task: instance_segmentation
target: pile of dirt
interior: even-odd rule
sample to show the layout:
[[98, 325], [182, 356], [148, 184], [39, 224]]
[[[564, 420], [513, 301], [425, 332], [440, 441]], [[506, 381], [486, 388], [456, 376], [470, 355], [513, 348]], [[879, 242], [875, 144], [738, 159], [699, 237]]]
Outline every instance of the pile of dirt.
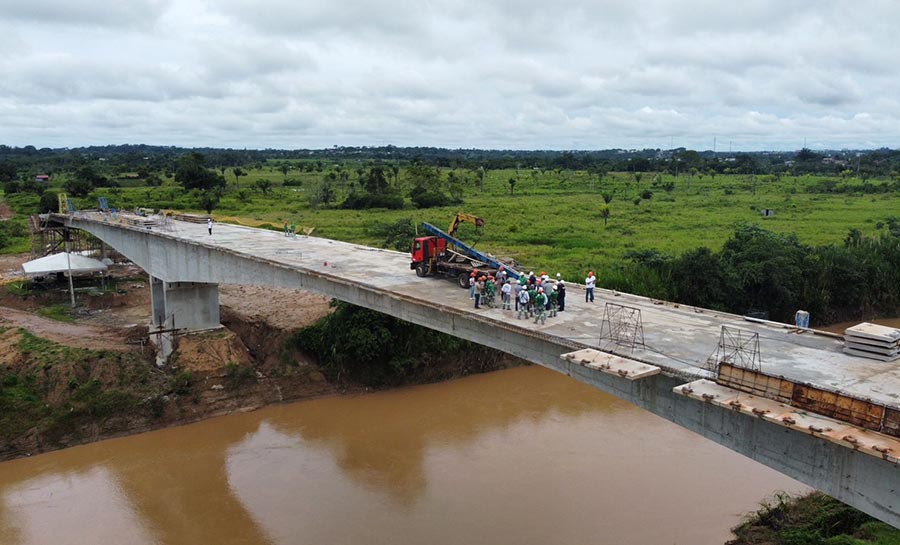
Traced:
[[310, 325], [331, 312], [330, 298], [299, 289], [279, 288], [243, 285], [222, 285], [220, 289], [220, 305], [240, 314], [244, 320], [258, 324], [262, 327], [284, 331], [293, 331]]

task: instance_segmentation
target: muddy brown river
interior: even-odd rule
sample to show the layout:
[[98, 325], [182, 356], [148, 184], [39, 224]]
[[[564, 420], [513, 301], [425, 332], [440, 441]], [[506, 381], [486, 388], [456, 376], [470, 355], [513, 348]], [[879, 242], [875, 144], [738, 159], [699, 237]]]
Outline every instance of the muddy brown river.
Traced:
[[623, 545], [722, 544], [741, 514], [775, 491], [805, 491], [802, 485], [685, 430], [562, 375], [534, 366], [438, 384], [360, 396], [319, 399], [209, 420], [196, 424], [106, 441], [0, 464], [0, 542], [4, 545], [69, 544], [386, 544], [533, 545], [586, 543]]

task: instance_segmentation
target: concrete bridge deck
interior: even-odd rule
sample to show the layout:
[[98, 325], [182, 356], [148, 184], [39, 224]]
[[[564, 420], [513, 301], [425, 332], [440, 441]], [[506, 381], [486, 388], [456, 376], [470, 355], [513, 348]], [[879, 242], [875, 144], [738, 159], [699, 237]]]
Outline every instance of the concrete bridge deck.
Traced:
[[[759, 333], [761, 367], [763, 372], [844, 392], [900, 408], [900, 362], [886, 362], [843, 354], [841, 337], [799, 330], [785, 325], [748, 320], [740, 316], [665, 302], [597, 288], [594, 303], [585, 303], [583, 287], [568, 283], [566, 311], [542, 325], [515, 319], [515, 312], [484, 308], [475, 310], [465, 291], [453, 283], [434, 278], [419, 278], [409, 268], [409, 254], [315, 237], [286, 237], [280, 232], [216, 223], [212, 236], [208, 235], [206, 225], [172, 221], [167, 229], [151, 228], [153, 235], [172, 238], [191, 244], [229, 252], [342, 281], [382, 290], [444, 308], [472, 314], [487, 322], [497, 322], [548, 335], [581, 347], [592, 347], [656, 365], [669, 372], [692, 378], [709, 377], [706, 361], [716, 350], [722, 325]], [[633, 348], [600, 339], [606, 301], [641, 309], [644, 345]], [[162, 271], [159, 276], [162, 280], [207, 282], [217, 277], [227, 284], [228, 271], [215, 271], [213, 262], [196, 262], [184, 267], [169, 265], [166, 270], [178, 271], [171, 277]], [[250, 278], [245, 283], [269, 283], [266, 278]], [[91, 217], [95, 221], [106, 217], [98, 214]]]
[[[894, 408], [900, 407], [900, 365], [843, 354], [841, 338], [770, 323], [751, 322], [739, 316], [654, 301], [643, 297], [597, 289], [595, 303], [585, 303], [582, 289], [569, 285], [565, 312], [541, 325], [515, 318], [515, 313], [498, 309], [474, 309], [466, 291], [445, 280], [418, 277], [409, 268], [409, 254], [312, 237], [285, 237], [283, 233], [216, 223], [210, 236], [205, 225], [167, 220], [164, 225], [134, 225], [111, 220], [107, 214], [82, 214], [54, 217], [69, 226], [93, 233], [160, 280], [169, 283], [234, 283], [306, 288], [493, 347], [565, 373], [629, 401], [826, 492], [900, 528], [900, 471], [896, 463], [898, 451], [883, 459], [865, 455], [811, 433], [783, 428], [772, 422], [674, 392], [680, 385], [713, 376], [705, 362], [716, 350], [723, 325], [759, 334], [760, 367], [763, 372]], [[563, 352], [593, 348], [660, 367], [661, 374], [634, 382], [559, 359]], [[601, 338], [606, 302], [640, 309], [643, 326], [643, 346], [623, 346]]]

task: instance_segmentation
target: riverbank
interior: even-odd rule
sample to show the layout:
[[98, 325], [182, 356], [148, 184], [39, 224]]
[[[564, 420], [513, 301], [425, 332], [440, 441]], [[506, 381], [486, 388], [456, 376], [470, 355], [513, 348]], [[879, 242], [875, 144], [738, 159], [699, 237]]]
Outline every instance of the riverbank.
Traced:
[[870, 544], [883, 545], [900, 545], [900, 531], [836, 500], [820, 492], [815, 492], [801, 497], [794, 497], [784, 494], [762, 504], [759, 510], [749, 515], [745, 521], [734, 529], [736, 538], [725, 545], [795, 545], [799, 544], [860, 545]]
[[0, 290], [0, 461], [70, 446], [192, 422], [229, 413], [252, 410], [275, 403], [366, 391], [374, 386], [393, 386], [436, 381], [523, 364], [520, 360], [478, 346], [429, 356], [428, 365], [387, 385], [370, 383], [358, 378], [325, 373], [295, 335], [332, 312], [329, 299], [308, 292], [241, 286], [222, 286], [220, 296], [222, 329], [178, 338], [177, 349], [164, 371], [153, 366], [153, 347], [145, 343], [149, 318], [149, 287], [140, 272], [129, 265], [113, 266], [106, 290], [84, 285], [77, 295], [78, 307], [70, 309], [66, 289], [53, 283], [27, 288], [14, 275], [15, 267], [28, 256], [5, 256], [0, 268], [7, 281]]

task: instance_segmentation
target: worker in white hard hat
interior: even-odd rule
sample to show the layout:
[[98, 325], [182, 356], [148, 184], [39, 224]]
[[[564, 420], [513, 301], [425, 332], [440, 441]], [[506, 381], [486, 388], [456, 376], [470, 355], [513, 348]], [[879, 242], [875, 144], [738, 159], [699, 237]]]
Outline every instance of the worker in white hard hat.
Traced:
[[519, 295], [524, 289], [523, 285], [521, 280], [517, 279], [512, 281], [514, 282], [513, 290], [513, 296], [515, 299], [515, 310], [518, 311], [520, 310], [520, 300]]
[[549, 312], [549, 316], [554, 318], [557, 314], [558, 306], [558, 284], [554, 285], [549, 294], [549, 306], [550, 304]]
[[511, 299], [512, 287], [510, 283], [506, 282], [502, 284], [500, 289], [501, 293], [502, 309], [505, 310], [512, 310]]

